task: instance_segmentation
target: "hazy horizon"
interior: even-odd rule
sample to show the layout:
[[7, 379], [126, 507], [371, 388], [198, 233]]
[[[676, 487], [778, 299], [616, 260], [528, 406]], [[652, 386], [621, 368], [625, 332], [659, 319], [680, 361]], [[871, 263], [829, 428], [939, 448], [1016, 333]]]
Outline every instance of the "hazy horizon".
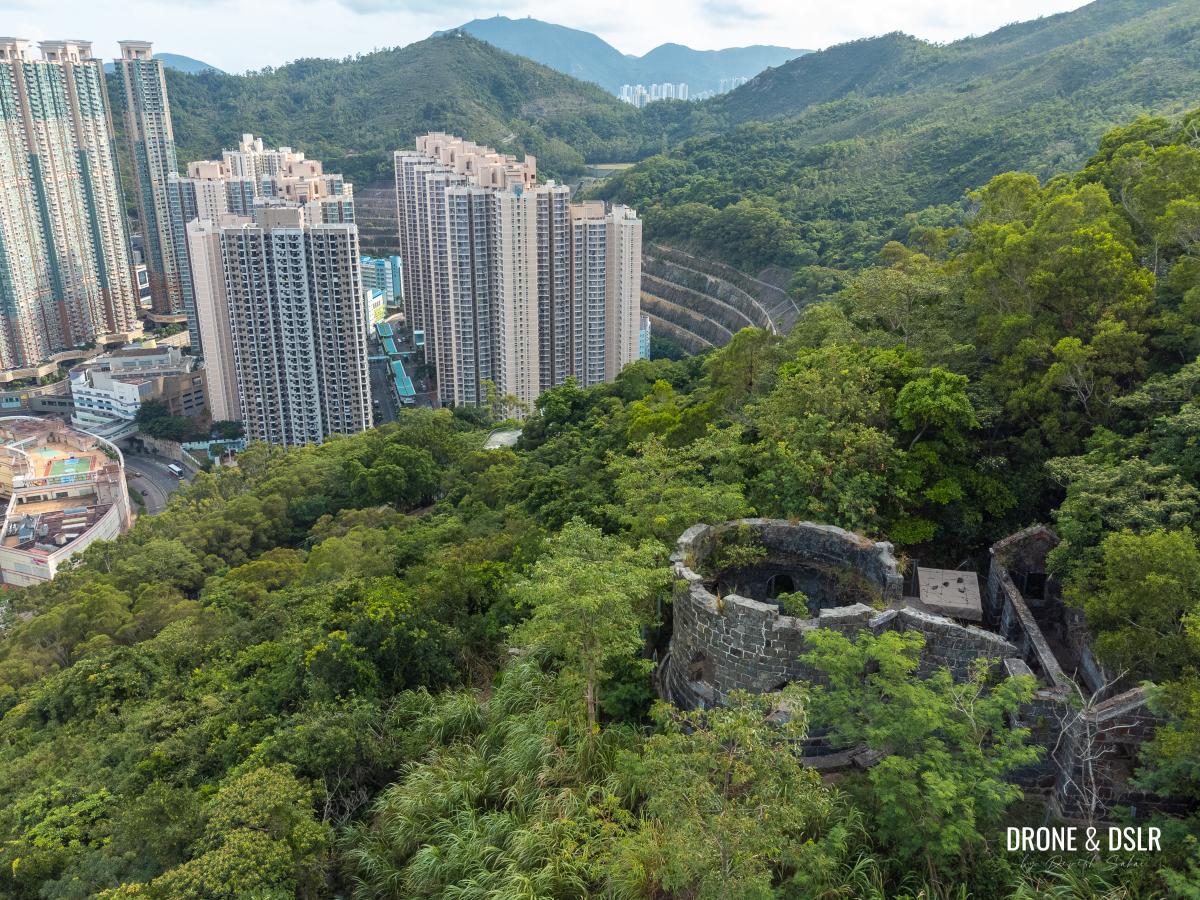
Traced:
[[[503, 15], [519, 19], [527, 16], [596, 34], [624, 53], [640, 55], [663, 43], [678, 43], [702, 50], [761, 44], [814, 49], [899, 30], [929, 41], [945, 42], [992, 31], [1007, 24], [1087, 6], [1080, 0], [1000, 0], [983, 6], [947, 0], [866, 0], [838, 7], [812, 0], [786, 3], [773, 0], [666, 0], [654, 7], [623, 0], [597, 8], [569, 8], [542, 0], [529, 0], [500, 9], [480, 0], [440, 3], [429, 0], [306, 0], [301, 4], [267, 0], [253, 4], [183, 0], [171, 3], [137, 0], [123, 5], [118, 18], [102, 4], [62, 0], [50, 6], [33, 0], [0, 0], [7, 35], [34, 40], [73, 38], [91, 40], [100, 56], [113, 59], [120, 39], [152, 40], [156, 51], [186, 55], [232, 72], [279, 65], [301, 57], [338, 58], [425, 39], [434, 31], [457, 27], [472, 19]], [[306, 20], [324, 24], [305, 28]], [[263, 39], [276, 32], [279, 40]]]

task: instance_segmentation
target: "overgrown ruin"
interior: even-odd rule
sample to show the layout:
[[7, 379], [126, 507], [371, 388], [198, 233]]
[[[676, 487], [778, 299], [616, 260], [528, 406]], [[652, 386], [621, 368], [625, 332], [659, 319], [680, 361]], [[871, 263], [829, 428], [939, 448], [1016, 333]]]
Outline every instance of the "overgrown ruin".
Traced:
[[[660, 695], [685, 708], [720, 705], [734, 689], [764, 694], [819, 677], [806, 662], [806, 635], [818, 628], [833, 628], [851, 637], [861, 632], [916, 631], [925, 639], [920, 671], [924, 674], [946, 667], [956, 679], [965, 677], [980, 659], [988, 661], [996, 675], [1030, 675], [1038, 681], [1035, 694], [1013, 722], [1047, 750], [1040, 762], [1012, 775], [1016, 783], [1045, 793], [1052, 811], [1068, 819], [1101, 820], [1117, 805], [1143, 811], [1164, 806], [1163, 800], [1138, 793], [1129, 785], [1139, 750], [1158, 727], [1142, 686], [1126, 690], [1105, 672], [1090, 652], [1082, 612], [1064, 605], [1058, 581], [1046, 573], [1046, 556], [1059, 541], [1051, 529], [1034, 525], [992, 546], [983, 588], [976, 572], [919, 568], [905, 574], [889, 542], [875, 542], [832, 525], [748, 518], [713, 526], [697, 524], [681, 535], [672, 558], [675, 581], [670, 645], [654, 676]], [[813, 762], [824, 770], [862, 762], [862, 754], [845, 747], [843, 752]]]

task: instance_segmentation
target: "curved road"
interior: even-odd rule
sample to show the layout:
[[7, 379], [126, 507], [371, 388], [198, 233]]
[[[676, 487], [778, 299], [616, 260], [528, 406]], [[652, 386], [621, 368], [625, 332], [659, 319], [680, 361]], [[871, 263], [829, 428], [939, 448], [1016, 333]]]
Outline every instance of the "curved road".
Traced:
[[[162, 457], [129, 452], [124, 454], [125, 468], [131, 492], [135, 491], [140, 492], [145, 503], [145, 513], [151, 515], [158, 514], [165, 509], [169, 495], [179, 488], [182, 480], [175, 476], [166, 466], [173, 461]], [[186, 471], [183, 481], [190, 480], [190, 475]]]

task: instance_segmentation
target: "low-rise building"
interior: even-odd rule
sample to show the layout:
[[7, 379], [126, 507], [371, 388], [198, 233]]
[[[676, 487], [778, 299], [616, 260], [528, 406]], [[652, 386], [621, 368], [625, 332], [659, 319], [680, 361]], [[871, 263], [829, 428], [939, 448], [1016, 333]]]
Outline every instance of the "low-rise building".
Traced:
[[403, 304], [402, 267], [401, 258], [397, 255], [382, 257], [375, 257], [364, 255], [361, 259], [364, 288], [368, 290], [378, 290], [383, 295], [388, 306], [397, 306]]
[[94, 358], [71, 369], [70, 386], [74, 408], [72, 423], [80, 427], [101, 430], [120, 420], [133, 421], [141, 405], [148, 401], [160, 401], [172, 415], [196, 419], [208, 410], [204, 370], [196, 368], [196, 359], [175, 346], [130, 346]]
[[51, 580], [65, 562], [97, 540], [114, 539], [131, 525], [131, 508], [120, 450], [108, 441], [55, 420], [26, 417], [0, 417], [0, 503], [3, 509], [3, 525], [0, 534], [0, 581], [10, 586], [27, 586]]

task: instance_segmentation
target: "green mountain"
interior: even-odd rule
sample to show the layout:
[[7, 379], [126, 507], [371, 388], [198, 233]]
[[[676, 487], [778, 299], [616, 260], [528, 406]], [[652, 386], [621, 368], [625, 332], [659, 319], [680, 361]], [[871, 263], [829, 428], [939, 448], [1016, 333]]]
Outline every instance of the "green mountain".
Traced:
[[771, 66], [776, 66], [810, 51], [766, 45], [703, 51], [672, 43], [663, 44], [640, 57], [622, 53], [594, 34], [530, 18], [512, 19], [498, 15], [487, 19], [477, 19], [463, 25], [460, 29], [509, 52], [524, 56], [579, 79], [596, 83], [615, 93], [624, 84], [674, 82], [686, 82], [693, 93], [718, 89], [721, 79], [731, 76], [751, 77]]
[[219, 73], [223, 71], [205, 62], [187, 56], [169, 53], [155, 53], [156, 58], [160, 59], [167, 68], [186, 73], [195, 73], [211, 71]]
[[645, 116], [594, 85], [584, 83], [526, 59], [514, 56], [459, 31], [426, 39], [403, 48], [383, 50], [346, 60], [307, 59], [238, 76], [213, 72], [190, 74], [169, 70], [167, 77], [180, 160], [212, 157], [246, 131], [261, 134], [268, 143], [293, 146], [323, 160], [329, 168], [361, 182], [389, 175], [393, 150], [410, 145], [415, 135], [431, 129], [457, 132], [505, 150], [535, 153], [546, 174], [561, 176], [581, 171], [584, 161], [641, 158], [662, 146], [662, 128], [652, 128], [642, 137], [646, 125], [680, 116], [678, 110], [662, 109]]
[[[1078, 10], [1004, 28], [988, 35], [938, 47], [899, 33], [851, 43], [802, 57], [763, 73], [744, 87], [703, 106], [707, 122], [692, 122], [693, 140], [622, 174], [604, 192], [633, 203], [648, 214], [650, 233], [667, 240], [699, 242], [740, 266], [827, 264], [862, 265], [901, 224], [906, 213], [926, 207], [959, 203], [964, 191], [1005, 170], [1025, 169], [1046, 177], [1076, 167], [1106, 128], [1144, 113], [1176, 113], [1200, 96], [1200, 6], [1192, 0], [1100, 0]], [[954, 210], [924, 214], [927, 220], [948, 221]]]

